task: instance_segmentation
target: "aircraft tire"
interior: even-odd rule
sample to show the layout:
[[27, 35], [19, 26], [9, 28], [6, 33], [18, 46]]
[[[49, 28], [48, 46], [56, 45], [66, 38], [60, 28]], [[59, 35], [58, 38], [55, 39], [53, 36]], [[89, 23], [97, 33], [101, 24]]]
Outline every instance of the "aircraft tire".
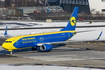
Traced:
[[38, 49], [34, 47], [33, 48], [32, 46], [32, 51], [34, 51]]

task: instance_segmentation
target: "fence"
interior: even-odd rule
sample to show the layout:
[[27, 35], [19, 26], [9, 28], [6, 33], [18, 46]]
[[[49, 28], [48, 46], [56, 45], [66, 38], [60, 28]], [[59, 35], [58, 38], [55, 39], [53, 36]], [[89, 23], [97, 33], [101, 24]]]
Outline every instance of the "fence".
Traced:
[[[0, 18], [2, 21], [3, 19], [6, 20], [6, 19], [9, 20], [44, 20], [48, 19], [57, 20], [68, 20], [71, 14], [72, 13], [64, 12], [44, 12], [40, 13], [32, 13], [28, 14], [29, 16], [22, 17], [24, 16], [18, 17], [13, 16], [15, 17], [11, 16], [10, 16], [8, 17], [9, 16], [1, 17]], [[83, 20], [105, 20], [105, 14], [93, 14], [95, 15], [87, 14], [79, 14], [78, 19], [82, 21]]]
[[[52, 13], [48, 12], [45, 12], [41, 13], [36, 13], [30, 14], [31, 18], [31, 19], [36, 20], [44, 20], [48, 19], [57, 20], [68, 20], [71, 14], [72, 13], [62, 12], [50, 12]], [[78, 19], [87, 20], [105, 20], [105, 14], [93, 14], [95, 15], [87, 14], [79, 14]]]

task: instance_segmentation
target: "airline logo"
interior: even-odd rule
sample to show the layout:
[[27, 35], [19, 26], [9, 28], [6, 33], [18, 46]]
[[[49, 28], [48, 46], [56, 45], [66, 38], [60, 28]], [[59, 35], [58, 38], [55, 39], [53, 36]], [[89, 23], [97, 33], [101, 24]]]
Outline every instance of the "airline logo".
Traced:
[[76, 18], [75, 17], [71, 17], [70, 20], [70, 24], [73, 26], [77, 25], [76, 24]]

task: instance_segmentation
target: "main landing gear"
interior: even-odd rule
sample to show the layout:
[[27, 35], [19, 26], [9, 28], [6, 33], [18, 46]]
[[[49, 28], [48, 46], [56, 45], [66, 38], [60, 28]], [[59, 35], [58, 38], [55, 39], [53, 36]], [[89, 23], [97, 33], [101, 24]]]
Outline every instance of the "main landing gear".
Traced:
[[32, 51], [35, 51], [37, 48], [36, 47], [32, 47]]

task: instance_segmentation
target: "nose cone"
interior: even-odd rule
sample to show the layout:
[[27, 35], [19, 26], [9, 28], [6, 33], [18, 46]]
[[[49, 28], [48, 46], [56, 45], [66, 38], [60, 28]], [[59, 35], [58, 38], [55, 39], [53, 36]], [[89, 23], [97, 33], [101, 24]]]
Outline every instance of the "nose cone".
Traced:
[[10, 38], [9, 38], [6, 40], [5, 41], [2, 45], [2, 48], [6, 49], [7, 51], [11, 51], [16, 49], [14, 46], [14, 37]]
[[13, 43], [8, 43], [4, 42], [2, 45], [2, 48], [6, 49], [6, 50], [11, 52], [12, 50], [16, 50], [17, 48], [13, 46]]
[[2, 44], [2, 48], [3, 48], [7, 50], [8, 49], [7, 46], [9, 46], [5, 43]]
[[6, 49], [7, 51], [11, 51], [15, 49], [17, 49], [10, 43], [3, 43], [2, 46], [2, 48]]

